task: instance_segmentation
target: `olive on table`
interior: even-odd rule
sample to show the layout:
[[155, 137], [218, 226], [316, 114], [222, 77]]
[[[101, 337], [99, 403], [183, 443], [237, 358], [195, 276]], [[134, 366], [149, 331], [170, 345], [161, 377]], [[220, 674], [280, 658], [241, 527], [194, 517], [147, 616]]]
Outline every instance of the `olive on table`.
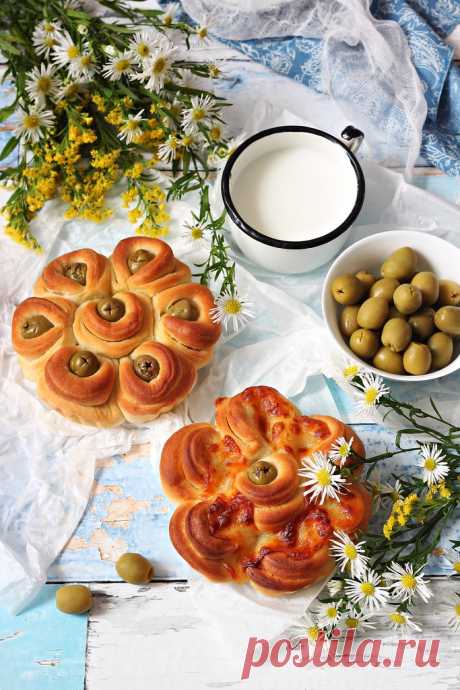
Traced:
[[404, 283], [397, 287], [393, 295], [393, 301], [397, 309], [403, 314], [411, 314], [417, 311], [422, 305], [422, 291], [417, 287], [408, 283]]
[[416, 270], [417, 257], [414, 251], [409, 247], [402, 247], [392, 253], [388, 259], [381, 265], [381, 275], [384, 277], [395, 278], [400, 281], [403, 280], [410, 280], [414, 274]]
[[386, 277], [388, 278], [382, 278], [376, 281], [373, 285], [370, 290], [370, 297], [383, 297], [389, 302], [391, 302], [394, 293], [396, 289], [400, 284], [398, 280], [394, 278]]
[[92, 605], [92, 594], [89, 588], [83, 585], [65, 585], [58, 589], [55, 596], [56, 606], [61, 612], [69, 614], [80, 614], [89, 610]]
[[380, 329], [388, 318], [389, 310], [389, 306], [387, 300], [382, 297], [370, 297], [362, 303], [358, 312], [357, 319], [358, 323], [361, 328], [372, 329]]
[[349, 345], [352, 351], [361, 358], [365, 359], [369, 359], [373, 357], [379, 348], [379, 337], [374, 331], [364, 328], [360, 328], [352, 334], [349, 341]]
[[353, 332], [359, 328], [357, 320], [357, 316], [359, 309], [359, 305], [350, 305], [344, 307], [339, 317], [339, 327], [342, 334], [347, 337], [350, 337]]
[[150, 582], [153, 576], [154, 572], [153, 566], [151, 564], [145, 557], [137, 553], [127, 552], [118, 559], [115, 565], [116, 571], [121, 578], [127, 582], [133, 584], [144, 584]]
[[432, 357], [429, 347], [423, 343], [412, 342], [405, 351], [403, 355], [403, 365], [406, 372], [413, 375], [423, 375], [428, 373], [431, 367]]
[[364, 270], [361, 270], [354, 275], [364, 286], [368, 291], [372, 286], [375, 283], [376, 279], [374, 275], [368, 271]]
[[436, 370], [440, 369], [448, 365], [452, 359], [453, 353], [453, 341], [451, 336], [442, 332], [435, 332], [429, 339], [427, 343], [432, 355], [432, 368]]
[[389, 347], [381, 347], [374, 356], [373, 361], [373, 365], [377, 368], [389, 373], [398, 374], [404, 374], [403, 357], [401, 353], [390, 349]]
[[251, 465], [247, 471], [247, 475], [251, 482], [258, 485], [265, 485], [271, 483], [276, 478], [278, 473], [276, 468], [273, 464], [263, 460], [258, 460]]
[[411, 284], [419, 288], [422, 294], [422, 304], [425, 306], [430, 306], [437, 302], [439, 295], [439, 281], [436, 275], [430, 271], [424, 271], [416, 274], [412, 279]]
[[460, 306], [444, 306], [436, 311], [434, 319], [436, 327], [441, 331], [453, 336], [460, 337]]
[[434, 330], [434, 318], [435, 312], [430, 306], [413, 314], [409, 317], [408, 321], [411, 326], [415, 338], [423, 341], [427, 340], [432, 334]]
[[355, 276], [351, 274], [345, 274], [335, 278], [332, 282], [331, 289], [333, 297], [339, 304], [346, 305], [352, 305], [358, 303], [365, 293], [365, 288], [362, 282]]
[[460, 306], [460, 285], [456, 281], [450, 280], [445, 280], [443, 279], [439, 281], [439, 295], [438, 302], [439, 306]]
[[382, 344], [391, 351], [397, 353], [406, 349], [410, 342], [412, 337], [412, 328], [406, 320], [401, 318], [392, 318], [385, 323], [381, 337]]

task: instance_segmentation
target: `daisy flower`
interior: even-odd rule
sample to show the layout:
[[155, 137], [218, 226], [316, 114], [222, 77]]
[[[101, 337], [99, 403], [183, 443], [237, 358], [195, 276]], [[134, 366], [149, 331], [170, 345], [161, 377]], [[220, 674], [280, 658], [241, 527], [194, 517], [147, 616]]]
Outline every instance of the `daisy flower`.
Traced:
[[210, 317], [214, 323], [222, 323], [226, 330], [232, 329], [235, 333], [246, 324], [248, 320], [254, 316], [252, 309], [252, 303], [236, 292], [232, 295], [226, 294], [218, 296], [215, 301], [216, 306], [209, 311]]
[[362, 611], [358, 611], [354, 606], [350, 606], [343, 615], [341, 621], [341, 628], [353, 630], [363, 630], [375, 628], [375, 624], [372, 622], [368, 613]]
[[384, 573], [383, 577], [389, 584], [388, 589], [393, 596], [398, 598], [401, 602], [410, 601], [417, 595], [426, 603], [432, 595], [432, 593], [427, 586], [428, 582], [420, 573], [420, 569], [414, 573], [413, 564], [407, 563], [403, 566], [393, 561], [389, 569]]
[[449, 563], [453, 571], [452, 575], [453, 574], [460, 574], [460, 555], [458, 552], [452, 551], [447, 554], [443, 554]]
[[176, 159], [178, 151], [180, 147], [180, 140], [174, 135], [169, 135], [165, 142], [160, 145], [158, 149], [158, 157], [163, 161], [169, 163]]
[[209, 76], [213, 79], [218, 79], [223, 76], [222, 75], [222, 71], [218, 65], [214, 64], [210, 64], [208, 67], [208, 72]]
[[189, 69], [182, 69], [180, 72], [181, 86], [185, 88], [194, 88], [196, 85], [196, 75]]
[[56, 100], [68, 99], [73, 97], [78, 94], [84, 85], [83, 82], [74, 81], [70, 81], [59, 88]]
[[335, 462], [339, 464], [342, 468], [346, 461], [351, 454], [352, 450], [352, 446], [354, 438], [352, 437], [348, 442], [343, 436], [336, 439], [331, 448], [328, 454], [330, 459]]
[[200, 125], [209, 125], [215, 108], [214, 100], [208, 95], [205, 96], [193, 96], [191, 99], [191, 107], [187, 109], [184, 109], [182, 116], [184, 129], [186, 133], [192, 133], [196, 131]]
[[340, 594], [343, 590], [344, 585], [343, 580], [337, 579], [332, 579], [327, 583], [327, 587], [331, 597], [335, 597]]
[[131, 144], [134, 140], [142, 134], [142, 127], [140, 126], [143, 121], [142, 115], [144, 111], [142, 110], [135, 115], [129, 115], [125, 123], [121, 126], [119, 131], [117, 135], [121, 140], [125, 140], [127, 144]]
[[445, 456], [436, 444], [423, 444], [420, 449], [421, 458], [420, 465], [423, 469], [423, 481], [430, 486], [438, 483], [446, 477], [449, 471], [449, 467], [445, 460]]
[[198, 221], [194, 219], [190, 222], [184, 223], [183, 228], [184, 226], [183, 238], [188, 241], [189, 245], [196, 247], [206, 246], [206, 224], [202, 221]]
[[196, 27], [194, 34], [196, 38], [196, 44], [202, 47], [209, 43], [209, 30], [207, 25], [203, 24]]
[[364, 550], [363, 546], [365, 542], [354, 543], [348, 535], [341, 530], [336, 530], [333, 535], [337, 539], [331, 539], [330, 544], [330, 550], [335, 559], [337, 560], [341, 571], [343, 572], [348, 568], [352, 577], [357, 577], [366, 570], [369, 558], [364, 555]]
[[47, 98], [55, 100], [59, 92], [60, 83], [55, 74], [55, 68], [51, 65], [45, 65], [45, 63], [41, 63], [40, 68], [34, 67], [26, 81], [25, 88], [30, 98], [41, 106], [44, 106]]
[[381, 606], [387, 603], [388, 595], [387, 588], [380, 585], [380, 575], [370, 569], [366, 569], [356, 580], [346, 579], [345, 591], [351, 602], [365, 608], [371, 612], [375, 611]]
[[67, 31], [58, 35], [57, 44], [53, 48], [53, 52], [52, 61], [60, 68], [66, 68], [68, 69], [74, 65], [77, 60], [81, 55], [80, 47], [76, 44]]
[[164, 41], [159, 42], [149, 59], [144, 62], [143, 71], [136, 77], [144, 82], [144, 87], [157, 93], [163, 88], [164, 84], [168, 77], [173, 61], [176, 50], [168, 41]]
[[177, 2], [173, 2], [167, 4], [164, 8], [164, 13], [162, 17], [162, 23], [166, 26], [171, 26], [175, 21], [178, 13], [180, 9], [180, 4]]
[[460, 628], [460, 600], [456, 599], [458, 600], [451, 601], [449, 606], [450, 614], [451, 614], [448, 620], [448, 624], [456, 633]]
[[141, 65], [152, 56], [156, 48], [157, 43], [154, 32], [143, 30], [135, 33], [128, 45], [130, 55], [137, 64]]
[[196, 137], [192, 134], [186, 134], [181, 138], [180, 142], [182, 147], [189, 150], [194, 146], [198, 145], [199, 142], [197, 141]]
[[27, 111], [21, 109], [20, 114], [20, 121], [13, 133], [16, 137], [21, 137], [26, 141], [34, 143], [38, 142], [44, 135], [44, 130], [53, 126], [55, 119], [54, 114], [49, 110], [44, 110], [41, 106], [33, 106]]
[[342, 614], [339, 609], [341, 602], [337, 602], [322, 603], [314, 613], [317, 618], [319, 626], [322, 628], [335, 627], [341, 618]]
[[44, 57], [49, 58], [50, 53], [54, 46], [57, 45], [59, 32], [62, 26], [57, 22], [52, 22], [44, 20], [37, 25], [34, 30], [32, 36], [32, 41], [36, 54]]
[[359, 385], [359, 399], [357, 405], [361, 412], [372, 415], [381, 397], [389, 393], [389, 389], [384, 383], [382, 377], [369, 372], [360, 373], [361, 381]]
[[93, 57], [87, 49], [81, 52], [80, 56], [73, 61], [69, 68], [69, 75], [78, 80], [90, 81], [92, 78], [96, 70], [96, 65]]
[[303, 639], [307, 639], [310, 643], [316, 643], [320, 637], [324, 633], [320, 626], [316, 617], [309, 615], [304, 615], [300, 618], [299, 622], [292, 625], [289, 630], [288, 637], [292, 645], [295, 646]]
[[342, 371], [342, 376], [346, 381], [350, 381], [361, 374], [361, 367], [357, 364], [352, 362], [348, 362], [344, 367]]
[[405, 635], [410, 632], [420, 632], [421, 628], [414, 622], [410, 614], [406, 612], [399, 611], [395, 611], [387, 614], [391, 629], [401, 634]]
[[118, 81], [124, 76], [129, 76], [133, 70], [133, 60], [130, 52], [126, 51], [111, 57], [104, 67], [102, 72], [104, 76], [111, 81]]
[[312, 457], [309, 456], [301, 460], [303, 466], [298, 472], [300, 476], [306, 479], [300, 486], [307, 487], [304, 491], [305, 496], [311, 495], [311, 499], [316, 502], [318, 498], [321, 505], [327, 497], [334, 499], [338, 499], [343, 485], [347, 480], [339, 474], [335, 465], [331, 463], [325, 454], [321, 452], [314, 452]]

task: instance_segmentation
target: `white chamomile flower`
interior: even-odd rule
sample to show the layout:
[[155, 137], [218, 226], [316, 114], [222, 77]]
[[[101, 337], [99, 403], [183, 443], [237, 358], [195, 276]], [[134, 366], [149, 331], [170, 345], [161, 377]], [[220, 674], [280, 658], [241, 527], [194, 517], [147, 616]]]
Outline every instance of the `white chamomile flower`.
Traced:
[[182, 116], [185, 133], [196, 132], [200, 125], [210, 125], [212, 116], [215, 110], [215, 101], [208, 95], [205, 96], [193, 96], [191, 99], [191, 104], [190, 108], [184, 109]]
[[176, 159], [180, 145], [180, 141], [177, 136], [173, 135], [169, 135], [167, 139], [159, 146], [158, 151], [158, 157], [163, 161], [169, 163]]
[[222, 71], [218, 65], [216, 64], [210, 64], [208, 67], [208, 73], [210, 78], [214, 79], [218, 79], [222, 77], [223, 75]]
[[209, 27], [203, 23], [195, 28], [194, 33], [196, 40], [197, 45], [201, 46], [201, 47], [205, 46], [209, 43], [210, 39], [209, 34]]
[[406, 612], [398, 611], [394, 611], [387, 614], [388, 619], [391, 629], [397, 632], [405, 635], [410, 632], [420, 632], [421, 628], [414, 622], [410, 614]]
[[134, 140], [142, 134], [142, 129], [141, 124], [143, 121], [142, 115], [144, 111], [142, 110], [135, 115], [129, 115], [127, 119], [122, 126], [121, 126], [117, 136], [122, 140], [126, 141], [127, 144], [131, 144]]
[[303, 615], [298, 622], [290, 626], [287, 636], [294, 648], [302, 639], [306, 639], [311, 643], [316, 643], [320, 637], [324, 633], [317, 619], [314, 615]]
[[457, 599], [450, 602], [449, 609], [449, 613], [450, 615], [448, 619], [448, 624], [456, 633], [460, 628], [460, 599]]
[[326, 455], [321, 452], [314, 452], [313, 455], [302, 459], [302, 468], [299, 469], [298, 474], [306, 480], [300, 484], [305, 488], [304, 495], [309, 497], [314, 501], [322, 504], [327, 497], [334, 499], [338, 499], [346, 479], [342, 477], [334, 464], [330, 462]]
[[314, 612], [317, 617], [319, 626], [323, 628], [331, 628], [335, 627], [341, 618], [342, 614], [339, 609], [340, 609], [341, 601], [335, 602], [321, 603], [317, 610]]
[[383, 576], [385, 580], [388, 584], [388, 588], [393, 597], [397, 598], [401, 602], [411, 601], [417, 594], [426, 603], [432, 594], [427, 585], [428, 583], [418, 569], [414, 574], [413, 564], [407, 563], [403, 566], [393, 561], [388, 569]]
[[361, 610], [357, 610], [354, 606], [350, 606], [343, 615], [341, 621], [341, 627], [347, 630], [363, 630], [375, 628], [375, 623], [373, 623], [369, 613]]
[[206, 225], [204, 222], [193, 219], [191, 222], [184, 223], [184, 227], [183, 238], [186, 239], [191, 246], [196, 247], [206, 246]]
[[177, 2], [173, 2], [167, 4], [164, 8], [164, 13], [162, 17], [162, 23], [166, 26], [171, 26], [175, 21], [180, 9], [180, 4]]
[[85, 49], [81, 53], [77, 59], [73, 61], [69, 68], [69, 75], [78, 80], [90, 81], [93, 77], [96, 70], [96, 64], [92, 55], [89, 51]]
[[141, 65], [151, 57], [156, 48], [157, 42], [155, 35], [152, 31], [147, 30], [143, 30], [135, 33], [129, 43], [128, 47], [131, 57], [137, 64]]
[[41, 63], [40, 68], [37, 66], [33, 68], [25, 84], [25, 88], [30, 98], [38, 104], [44, 106], [47, 98], [55, 100], [59, 93], [60, 83], [55, 74], [55, 69], [52, 65], [48, 65]]
[[65, 68], [69, 69], [80, 57], [82, 51], [75, 41], [71, 37], [67, 31], [58, 35], [57, 43], [53, 48], [53, 52], [52, 61], [60, 68]]
[[176, 50], [169, 41], [162, 40], [157, 45], [151, 56], [143, 63], [143, 71], [135, 77], [144, 82], [145, 88], [158, 93], [163, 87], [169, 75], [173, 63]]
[[130, 52], [126, 51], [111, 57], [104, 67], [102, 72], [105, 77], [111, 81], [118, 81], [124, 76], [129, 76], [133, 70], [133, 61]]
[[389, 394], [389, 389], [384, 383], [383, 378], [370, 372], [362, 372], [360, 375], [361, 379], [361, 383], [358, 385], [359, 391], [358, 395], [359, 397], [357, 405], [360, 411], [371, 416], [383, 395]]
[[389, 498], [393, 503], [400, 499], [401, 499], [401, 491], [402, 485], [398, 478], [393, 486], [387, 482], [381, 482], [379, 478], [368, 482], [368, 486], [372, 492], [372, 496], [376, 510], [381, 506], [384, 500]]
[[332, 445], [330, 449], [328, 454], [330, 459], [336, 463], [341, 467], [343, 466], [350, 455], [351, 455], [354, 438], [352, 437], [347, 441], [343, 436], [336, 439], [336, 440]]
[[387, 603], [388, 597], [388, 589], [380, 584], [381, 579], [380, 575], [370, 569], [366, 569], [356, 580], [346, 579], [345, 591], [350, 600], [354, 604], [358, 604], [371, 612], [375, 611], [383, 605]]
[[186, 134], [180, 139], [181, 146], [185, 149], [189, 150], [198, 145], [199, 143], [196, 137], [192, 134]]
[[215, 299], [216, 306], [209, 311], [211, 318], [214, 323], [222, 323], [227, 330], [231, 329], [236, 332], [247, 323], [248, 320], [254, 316], [252, 309], [252, 303], [244, 296], [239, 296], [236, 291], [234, 294], [227, 294], [221, 295]]
[[357, 577], [366, 570], [369, 558], [364, 555], [364, 547], [365, 542], [354, 543], [347, 533], [340, 530], [335, 530], [333, 536], [336, 538], [330, 540], [330, 551], [338, 563], [342, 572], [348, 569], [352, 577]]
[[211, 152], [208, 156], [208, 164], [217, 168], [222, 168], [226, 161], [236, 150], [247, 137], [243, 133], [237, 137], [231, 139], [224, 145], [218, 147]]
[[327, 587], [331, 597], [335, 597], [339, 595], [343, 590], [344, 584], [343, 580], [333, 578], [327, 583]]
[[45, 110], [41, 107], [37, 105], [32, 107], [27, 111], [21, 109], [20, 114], [20, 119], [19, 123], [13, 132], [15, 136], [20, 137], [27, 141], [34, 143], [38, 142], [44, 135], [44, 130], [53, 126], [55, 121], [54, 114], [49, 110]]
[[56, 100], [70, 99], [77, 95], [82, 89], [84, 85], [84, 82], [73, 81], [69, 81], [61, 86], [58, 92]]
[[455, 551], [451, 551], [446, 554], [442, 554], [447, 560], [452, 569], [452, 575], [456, 575], [460, 574], [460, 554]]
[[347, 362], [342, 370], [342, 375], [345, 381], [350, 381], [361, 374], [361, 367], [357, 364], [353, 362]]
[[44, 20], [37, 25], [34, 30], [32, 36], [32, 44], [37, 55], [48, 58], [53, 47], [57, 45], [59, 32], [61, 28], [60, 22], [52, 22]]
[[183, 69], [180, 71], [181, 87], [188, 88], [196, 88], [196, 75], [189, 69]]
[[420, 449], [421, 458], [420, 465], [423, 470], [423, 481], [430, 486], [443, 480], [449, 472], [449, 467], [445, 460], [445, 456], [436, 444], [423, 444]]

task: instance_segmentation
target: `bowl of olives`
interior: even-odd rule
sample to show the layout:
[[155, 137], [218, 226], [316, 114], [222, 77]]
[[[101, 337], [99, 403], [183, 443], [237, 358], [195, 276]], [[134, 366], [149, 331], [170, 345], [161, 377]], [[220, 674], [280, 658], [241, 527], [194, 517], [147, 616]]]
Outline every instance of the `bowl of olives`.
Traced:
[[448, 375], [460, 368], [460, 248], [431, 234], [408, 230], [395, 230], [368, 236], [347, 248], [333, 263], [325, 280], [322, 297], [323, 316], [334, 340], [347, 357], [364, 364], [373, 372], [394, 380], [426, 381]]

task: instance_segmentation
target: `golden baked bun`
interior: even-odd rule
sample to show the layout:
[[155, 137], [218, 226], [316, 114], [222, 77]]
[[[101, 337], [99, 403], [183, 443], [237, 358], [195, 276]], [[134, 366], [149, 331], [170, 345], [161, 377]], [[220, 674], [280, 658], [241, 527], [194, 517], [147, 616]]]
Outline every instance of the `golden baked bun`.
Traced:
[[45, 268], [35, 284], [34, 289], [34, 296], [52, 297], [61, 296], [79, 304], [86, 300], [107, 296], [111, 294], [111, 271], [110, 264], [107, 258], [91, 249], [81, 249], [64, 254], [51, 261]]
[[99, 356], [75, 346], [66, 346], [58, 349], [47, 361], [37, 383], [37, 390], [41, 398], [52, 408], [74, 421], [98, 427], [110, 427], [120, 424], [123, 420], [123, 416], [116, 402], [117, 386], [117, 363], [107, 358]]
[[370, 516], [371, 497], [359, 480], [359, 472], [354, 472], [337, 500], [327, 498], [320, 505], [304, 495], [299, 474], [302, 459], [316, 452], [327, 452], [339, 437], [354, 438], [353, 449], [364, 457], [364, 448], [358, 437], [338, 419], [324, 416], [309, 417], [301, 415], [294, 405], [272, 388], [257, 385], [231, 398], [221, 398], [216, 401], [216, 425], [191, 424], [174, 433], [164, 446], [160, 466], [160, 475], [165, 494], [179, 504], [170, 521], [170, 538], [177, 551], [192, 567], [214, 582], [247, 582], [268, 595], [295, 592], [332, 573], [335, 564], [329, 553], [329, 543], [336, 529], [352, 535], [366, 526]]
[[156, 339], [175, 349], [198, 368], [207, 364], [212, 357], [213, 347], [221, 335], [221, 325], [213, 322], [209, 312], [215, 305], [213, 295], [207, 287], [198, 284], [188, 283], [165, 290], [154, 297], [155, 327], [155, 335]]
[[164, 412], [170, 411], [186, 398], [195, 384], [197, 375], [195, 367], [177, 353], [161, 343], [153, 341], [148, 341], [143, 343], [127, 357], [121, 359], [119, 373], [119, 390], [117, 398], [117, 402], [126, 419], [133, 423], [144, 423], [154, 419]]
[[19, 359], [24, 376], [29, 379], [35, 380], [42, 369], [48, 357], [60, 346], [76, 344], [72, 328], [75, 304], [63, 298], [55, 298], [49, 299], [33, 297], [25, 300], [15, 308], [12, 323], [12, 342]]
[[169, 245], [161, 240], [142, 236], [124, 238], [117, 244], [111, 257], [112, 271], [112, 289], [114, 293], [123, 290], [142, 292], [150, 296], [181, 283], [185, 283], [191, 281], [191, 272], [187, 265], [176, 259]]
[[112, 296], [86, 302], [79, 306], [75, 313], [74, 332], [79, 345], [100, 354], [114, 358], [118, 358], [128, 355], [135, 348], [146, 340], [151, 339], [153, 334], [153, 314], [150, 300], [144, 295], [127, 292], [118, 292]]

